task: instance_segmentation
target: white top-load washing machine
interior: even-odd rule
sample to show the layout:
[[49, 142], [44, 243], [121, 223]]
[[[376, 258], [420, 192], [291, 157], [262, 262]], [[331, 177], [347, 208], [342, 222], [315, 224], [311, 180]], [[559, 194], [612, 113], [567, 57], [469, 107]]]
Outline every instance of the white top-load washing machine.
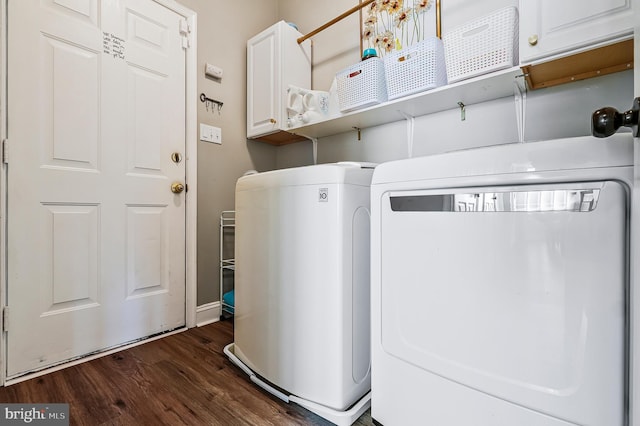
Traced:
[[633, 172], [633, 141], [627, 132], [605, 140], [588, 137], [498, 146], [385, 163], [375, 170], [372, 185], [372, 417], [382, 425], [493, 426], [627, 425], [628, 366], [629, 270], [628, 248], [630, 195]]
[[338, 424], [351, 424], [370, 404], [370, 183], [374, 168], [371, 164], [346, 162], [285, 169], [241, 177], [236, 184], [235, 285], [234, 343], [228, 352], [252, 371], [252, 380], [271, 391], [276, 387], [282, 392], [273, 392], [287, 401], [291, 400]]

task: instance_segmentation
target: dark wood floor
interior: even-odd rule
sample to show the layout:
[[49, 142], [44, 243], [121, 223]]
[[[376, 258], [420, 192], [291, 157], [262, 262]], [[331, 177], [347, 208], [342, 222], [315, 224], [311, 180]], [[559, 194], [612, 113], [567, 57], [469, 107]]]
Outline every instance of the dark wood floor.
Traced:
[[[226, 320], [173, 335], [37, 378], [0, 389], [0, 403], [70, 403], [70, 424], [75, 425], [275, 425], [328, 425], [332, 424], [295, 404], [287, 404], [272, 396], [253, 384], [244, 373], [229, 361], [222, 351], [224, 346], [233, 341], [232, 321]], [[368, 411], [357, 421], [356, 425], [372, 425]]]

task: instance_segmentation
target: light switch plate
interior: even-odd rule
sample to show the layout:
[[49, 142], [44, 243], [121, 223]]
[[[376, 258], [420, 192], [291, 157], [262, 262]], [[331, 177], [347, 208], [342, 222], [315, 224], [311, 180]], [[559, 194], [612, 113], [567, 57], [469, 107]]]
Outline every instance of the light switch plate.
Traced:
[[212, 140], [213, 143], [222, 144], [221, 128], [211, 126], [211, 130]]
[[222, 144], [221, 128], [216, 127], [207, 125], [203, 123], [200, 123], [200, 140], [202, 141], [220, 144]]

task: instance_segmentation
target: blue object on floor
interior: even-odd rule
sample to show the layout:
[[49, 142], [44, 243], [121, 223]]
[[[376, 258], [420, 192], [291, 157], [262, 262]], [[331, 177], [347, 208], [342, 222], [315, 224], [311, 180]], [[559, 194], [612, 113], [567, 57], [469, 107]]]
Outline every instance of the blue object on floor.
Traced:
[[[227, 305], [222, 307], [226, 310], [232, 314], [234, 311], [233, 306], [234, 308], [235, 304], [234, 290], [232, 290], [228, 292], [223, 294], [223, 305]], [[230, 306], [232, 308], [227, 308]]]

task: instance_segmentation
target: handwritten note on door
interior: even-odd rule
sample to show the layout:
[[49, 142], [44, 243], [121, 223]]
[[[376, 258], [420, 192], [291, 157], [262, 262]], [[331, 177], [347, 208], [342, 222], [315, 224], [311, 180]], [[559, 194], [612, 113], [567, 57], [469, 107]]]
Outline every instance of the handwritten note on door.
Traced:
[[103, 32], [103, 53], [111, 56], [116, 59], [125, 59], [125, 40], [111, 33]]

